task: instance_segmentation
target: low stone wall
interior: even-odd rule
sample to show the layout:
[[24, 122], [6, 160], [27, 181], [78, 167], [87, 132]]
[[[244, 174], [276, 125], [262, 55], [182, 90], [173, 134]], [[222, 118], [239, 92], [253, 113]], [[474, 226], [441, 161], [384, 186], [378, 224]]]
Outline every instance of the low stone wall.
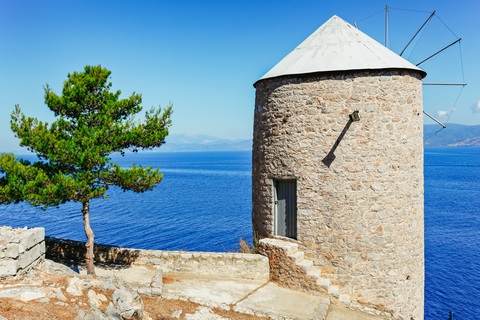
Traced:
[[34, 267], [45, 259], [45, 233], [44, 228], [33, 228], [29, 229], [25, 228], [18, 229], [14, 229], [10, 227], [0, 227], [0, 278], [19, 275], [25, 273], [30, 269]]
[[[49, 237], [45, 237], [46, 249], [46, 258], [56, 261], [63, 261], [72, 263], [85, 262], [86, 251], [85, 242]], [[126, 265], [134, 263], [139, 256], [141, 250], [137, 249], [131, 249], [115, 246], [104, 245], [95, 243], [94, 245], [95, 263], [102, 263]]]
[[[268, 258], [264, 256], [256, 254], [232, 253], [192, 252], [132, 249], [123, 247], [95, 244], [94, 250], [96, 263], [121, 264], [152, 265], [159, 266], [165, 272], [173, 272], [203, 275], [209, 275], [260, 280], [268, 280], [270, 276]], [[84, 262], [86, 249], [85, 248], [85, 242], [68, 240], [46, 237], [46, 258], [58, 261], [65, 261], [77, 263]]]

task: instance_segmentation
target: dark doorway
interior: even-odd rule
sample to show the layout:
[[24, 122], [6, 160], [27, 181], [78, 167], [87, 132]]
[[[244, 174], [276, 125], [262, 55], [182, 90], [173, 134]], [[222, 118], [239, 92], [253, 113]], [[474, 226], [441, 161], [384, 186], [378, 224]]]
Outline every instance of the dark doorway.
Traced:
[[288, 237], [293, 239], [297, 239], [297, 209], [296, 180], [275, 180], [275, 200], [274, 212], [275, 230], [275, 235]]

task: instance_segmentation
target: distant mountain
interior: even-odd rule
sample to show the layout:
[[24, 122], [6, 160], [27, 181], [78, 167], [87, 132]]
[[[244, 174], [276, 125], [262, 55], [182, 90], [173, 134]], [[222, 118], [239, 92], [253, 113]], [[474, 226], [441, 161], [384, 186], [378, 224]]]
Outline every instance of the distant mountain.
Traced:
[[[174, 152], [215, 151], [252, 151], [252, 139], [242, 140], [234, 140], [222, 139], [206, 135], [196, 135], [172, 134], [166, 137], [166, 144], [157, 150], [160, 152]], [[435, 147], [448, 147], [471, 146], [480, 146], [480, 125], [471, 126], [455, 124], [447, 124], [447, 128], [441, 130], [441, 125], [424, 125], [424, 148]]]
[[166, 143], [158, 150], [161, 152], [179, 152], [210, 151], [252, 151], [252, 140], [234, 140], [222, 139], [205, 135], [172, 134], [166, 137]]
[[480, 146], [480, 125], [476, 125], [472, 126], [456, 124], [447, 124], [445, 129], [438, 131], [443, 128], [439, 125], [424, 125], [424, 148], [433, 147], [448, 147], [471, 146]]

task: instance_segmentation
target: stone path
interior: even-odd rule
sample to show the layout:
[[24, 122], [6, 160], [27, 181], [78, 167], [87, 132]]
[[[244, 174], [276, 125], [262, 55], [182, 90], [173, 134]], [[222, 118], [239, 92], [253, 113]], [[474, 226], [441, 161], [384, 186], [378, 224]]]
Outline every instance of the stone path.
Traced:
[[186, 274], [178, 274], [171, 273], [163, 275], [169, 281], [164, 281], [162, 297], [168, 299], [178, 299], [187, 300], [198, 303], [210, 308], [220, 308], [226, 310], [230, 309], [237, 312], [279, 319], [312, 320], [312, 319], [329, 320], [349, 319], [356, 320], [378, 320], [386, 318], [331, 305], [329, 296], [323, 295], [316, 296], [283, 288], [272, 282], [259, 280], [235, 279], [228, 279], [209, 276], [198, 276]]
[[[313, 319], [326, 320], [338, 320], [342, 319], [357, 320], [378, 320], [386, 318], [348, 309], [331, 304], [329, 295], [312, 295], [283, 288], [272, 282], [263, 280], [233, 279], [211, 276], [198, 276], [190, 274], [172, 273], [162, 274], [161, 269], [150, 266], [96, 266], [97, 278], [89, 280], [81, 274], [85, 273], [83, 266], [73, 266], [75, 272], [63, 265], [54, 263], [47, 260], [43, 267], [43, 271], [53, 275], [63, 275], [67, 277], [66, 293], [72, 297], [88, 293], [88, 300], [93, 307], [90, 315], [82, 311], [78, 311], [78, 319], [86, 319], [91, 316], [106, 320], [109, 314], [123, 314], [136, 312], [137, 292], [166, 299], [190, 301], [201, 305], [195, 314], [185, 315], [185, 319], [197, 320], [210, 319], [224, 320], [211, 309], [216, 308], [275, 319], [309, 320]], [[12, 286], [0, 286], [0, 298], [7, 298], [25, 301], [40, 301], [59, 296], [62, 291], [53, 287], [48, 290], [35, 287], [35, 283], [30, 282], [25, 284], [19, 283]], [[92, 292], [95, 286], [115, 291], [111, 298], [115, 309], [107, 310], [107, 314], [100, 312], [99, 306], [105, 306], [109, 302], [102, 302], [102, 294]], [[121, 284], [124, 280], [134, 291], [129, 292]]]
[[266, 316], [273, 318], [312, 319], [324, 319], [330, 306], [330, 302], [328, 298], [314, 296], [298, 292], [293, 292], [290, 290], [280, 287], [273, 283], [269, 283], [257, 290], [250, 295], [244, 300], [236, 304], [234, 311], [245, 313], [253, 313]]
[[[140, 294], [149, 295], [154, 295], [158, 296], [161, 295], [163, 283], [162, 278], [163, 273], [161, 269], [151, 265], [130, 267], [119, 265], [97, 265], [95, 269], [97, 276], [105, 277], [114, 276], [125, 281], [135, 289]], [[77, 266], [80, 275], [86, 275], [86, 269], [84, 265]]]

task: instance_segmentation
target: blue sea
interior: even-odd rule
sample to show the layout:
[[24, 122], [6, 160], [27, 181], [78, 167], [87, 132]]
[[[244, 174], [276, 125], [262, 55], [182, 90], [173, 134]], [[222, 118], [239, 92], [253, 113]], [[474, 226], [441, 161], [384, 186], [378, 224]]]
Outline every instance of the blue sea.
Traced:
[[[204, 251], [235, 251], [240, 238], [251, 241], [251, 152], [210, 152], [186, 153], [148, 153], [116, 155], [111, 159], [124, 167], [134, 163], [159, 168], [164, 175], [163, 181], [152, 191], [141, 194], [123, 192], [118, 188], [109, 188], [108, 199], [99, 199], [91, 201], [91, 224], [95, 234], [95, 241], [99, 243], [146, 249]], [[425, 319], [448, 319], [449, 312], [453, 311], [456, 319], [480, 319], [480, 148], [425, 148], [425, 258], [426, 262]], [[52, 208], [42, 211], [25, 204], [0, 206], [0, 225], [9, 225], [15, 227], [45, 227], [48, 236], [85, 241], [80, 204], [68, 203], [56, 208]], [[30, 160], [35, 160], [35, 156], [24, 156]]]
[[480, 148], [437, 148], [425, 149], [424, 171], [425, 189], [425, 319], [448, 319], [449, 310], [454, 312], [454, 319], [480, 319]]

